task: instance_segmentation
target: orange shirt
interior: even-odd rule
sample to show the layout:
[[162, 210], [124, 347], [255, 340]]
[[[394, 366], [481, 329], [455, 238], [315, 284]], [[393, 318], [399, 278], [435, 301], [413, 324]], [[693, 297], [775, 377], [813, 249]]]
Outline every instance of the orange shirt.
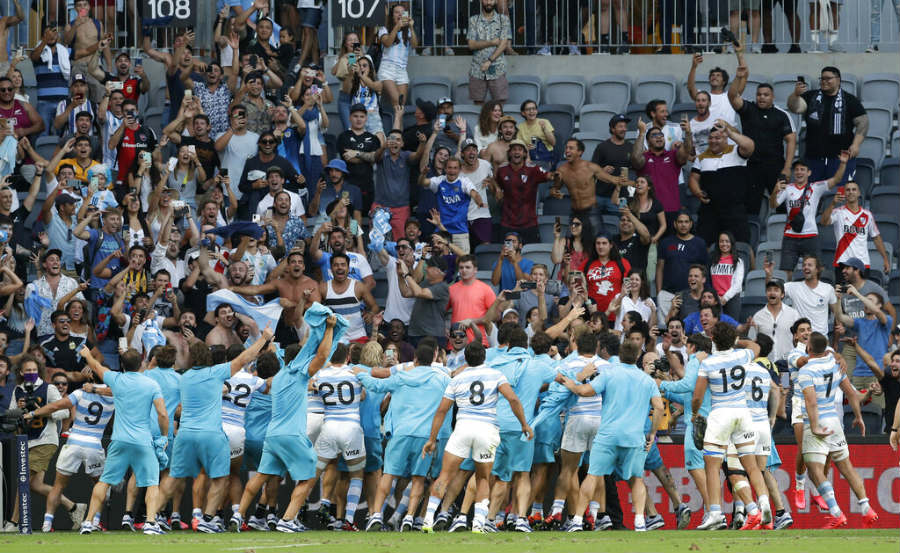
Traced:
[[[452, 312], [451, 323], [467, 319], [475, 319], [483, 317], [495, 300], [496, 296], [492, 288], [477, 279], [473, 279], [470, 284], [466, 284], [461, 281], [455, 283], [449, 287], [449, 298], [448, 307]], [[489, 345], [484, 327], [481, 325], [482, 341], [486, 348]], [[471, 340], [474, 336], [469, 329], [469, 339]]]

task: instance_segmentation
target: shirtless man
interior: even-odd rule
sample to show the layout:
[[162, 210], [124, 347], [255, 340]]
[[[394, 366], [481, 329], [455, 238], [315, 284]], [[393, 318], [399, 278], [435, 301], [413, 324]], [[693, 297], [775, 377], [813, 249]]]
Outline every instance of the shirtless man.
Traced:
[[189, 346], [195, 342], [200, 341], [195, 334], [197, 326], [196, 315], [191, 311], [185, 311], [180, 314], [178, 325], [179, 331], [167, 330], [162, 330], [168, 343], [176, 348], [176, 358], [175, 367], [178, 369], [191, 369], [189, 359]]
[[78, 15], [73, 22], [65, 27], [65, 32], [63, 36], [63, 43], [71, 47], [73, 52], [71, 60], [71, 74], [84, 73], [89, 86], [91, 100], [98, 104], [103, 98], [106, 89], [100, 82], [105, 79], [105, 74], [99, 65], [101, 51], [108, 47], [112, 39], [112, 34], [103, 32], [103, 24], [90, 16], [91, 3], [87, 0], [76, 0], [75, 9]]
[[252, 318], [234, 311], [230, 305], [226, 304], [221, 304], [215, 308], [212, 314], [214, 318], [215, 324], [214, 328], [208, 333], [205, 341], [207, 345], [222, 345], [227, 348], [232, 345], [237, 344], [242, 344], [244, 341], [239, 335], [235, 327], [238, 320], [241, 324], [249, 326], [250, 330], [249, 334], [251, 338], [258, 336], [260, 332], [257, 325]]
[[549, 192], [553, 197], [558, 199], [562, 198], [561, 186], [565, 185], [569, 192], [573, 216], [577, 216], [583, 221], [588, 218], [595, 233], [602, 228], [602, 220], [600, 210], [597, 205], [596, 184], [597, 179], [617, 187], [626, 186], [629, 182], [626, 176], [614, 176], [609, 174], [600, 166], [581, 158], [586, 148], [582, 142], [574, 137], [566, 141], [564, 153], [565, 160], [552, 175], [554, 182]]
[[[282, 322], [286, 325], [295, 329], [302, 327], [302, 318], [307, 306], [315, 302], [322, 302], [318, 283], [304, 274], [305, 266], [303, 251], [293, 250], [286, 258], [287, 268], [280, 267], [274, 270], [272, 278], [267, 282], [259, 285], [232, 286], [231, 291], [245, 296], [271, 294], [276, 292], [285, 308], [282, 314]], [[280, 323], [276, 332], [276, 341], [284, 328]], [[300, 337], [295, 335], [294, 340]]]
[[[235, 287], [243, 286], [249, 283], [251, 279], [248, 265], [239, 259], [243, 254], [240, 247], [231, 258], [232, 260], [228, 266], [225, 274], [215, 271], [209, 262], [209, 254], [207, 248], [201, 245], [199, 249], [198, 263], [200, 264], [200, 271], [206, 279], [215, 290], [226, 289], [231, 290]], [[236, 292], [249, 302], [253, 303], [257, 303], [257, 298], [252, 294], [244, 294]]]
[[509, 144], [517, 135], [518, 130], [516, 120], [510, 116], [503, 116], [498, 123], [498, 139], [492, 143], [479, 154], [481, 158], [491, 162], [494, 175], [500, 166], [508, 162], [507, 156]]

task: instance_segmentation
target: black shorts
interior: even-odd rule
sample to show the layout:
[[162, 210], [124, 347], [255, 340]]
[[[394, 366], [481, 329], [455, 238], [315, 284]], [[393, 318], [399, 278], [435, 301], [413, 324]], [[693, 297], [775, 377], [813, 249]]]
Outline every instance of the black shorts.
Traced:
[[796, 238], [784, 236], [782, 242], [779, 270], [793, 271], [797, 264], [797, 260], [806, 254], [812, 254], [819, 258], [820, 254], [819, 238], [818, 235], [808, 238]]

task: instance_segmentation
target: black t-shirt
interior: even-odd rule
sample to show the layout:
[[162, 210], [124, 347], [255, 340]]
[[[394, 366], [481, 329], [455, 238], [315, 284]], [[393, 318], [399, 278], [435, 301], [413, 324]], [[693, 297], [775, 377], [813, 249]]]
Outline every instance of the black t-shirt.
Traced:
[[79, 371], [83, 369], [85, 365], [85, 361], [78, 353], [83, 343], [90, 349], [94, 347], [92, 344], [84, 338], [69, 336], [64, 340], [60, 340], [54, 335], [41, 343], [41, 347], [47, 359], [48, 366], [61, 369], [67, 371]]
[[190, 146], [195, 146], [197, 157], [201, 164], [207, 177], [210, 178], [214, 175], [216, 169], [220, 164], [220, 159], [216, 150], [213, 139], [206, 142], [201, 141], [194, 137], [190, 136], [181, 136], [181, 145]]
[[782, 110], [775, 107], [765, 109], [760, 108], [755, 102], [744, 100], [742, 107], [738, 112], [741, 120], [742, 132], [755, 142], [755, 150], [749, 161], [754, 162], [776, 162], [783, 165], [784, 157], [783, 138], [793, 132], [789, 115]]
[[616, 236], [613, 240], [614, 244], [618, 249], [621, 257], [626, 258], [633, 269], [641, 270], [646, 269], [649, 246], [642, 244], [639, 235], [636, 233], [626, 240], [622, 240], [620, 236]]
[[[356, 150], [362, 152], [376, 152], [380, 147], [380, 141], [374, 134], [367, 132], [356, 134], [351, 129], [340, 134], [337, 141], [338, 156], [343, 157], [343, 153], [349, 150]], [[364, 194], [368, 191], [370, 195], [374, 188], [373, 182], [374, 164], [365, 162], [353, 163], [347, 162], [349, 174], [346, 180], [350, 183], [356, 185]]]
[[21, 203], [20, 207], [9, 215], [13, 223], [13, 235], [9, 243], [15, 252], [15, 245], [20, 245], [27, 249], [31, 248], [33, 241], [31, 234], [25, 226], [25, 222], [30, 213]]
[[403, 149], [410, 152], [414, 152], [418, 149], [419, 142], [417, 137], [417, 133], [421, 132], [428, 138], [433, 131], [433, 126], [427, 123], [422, 125], [414, 125], [406, 128], [403, 132], [404, 147]]
[[638, 213], [638, 218], [642, 224], [646, 226], [651, 237], [655, 235], [659, 231], [660, 225], [658, 214], [664, 212], [663, 206], [659, 200], [654, 198], [649, 211]]
[[[592, 157], [592, 162], [603, 167], [610, 165], [618, 169], [623, 167], [628, 168], [632, 167], [630, 157], [633, 146], [633, 141], [625, 141], [623, 145], [618, 145], [608, 139], [597, 145]], [[598, 195], [605, 196], [611, 196], [614, 187], [610, 184], [598, 180], [596, 184]]]
[[834, 121], [834, 106], [837, 95], [833, 96], [822, 94], [821, 107], [816, 100], [819, 94], [819, 90], [810, 90], [802, 95], [808, 107], [803, 117], [807, 125], [806, 138], [806, 150], [805, 154], [807, 158], [837, 158], [841, 150], [847, 149], [853, 141], [853, 119], [866, 113], [861, 103], [856, 96], [842, 91], [843, 102], [839, 133], [833, 135]]
[[900, 380], [890, 375], [891, 367], [885, 367], [886, 376], [879, 381], [884, 394], [885, 406], [883, 413], [885, 424], [884, 433], [889, 433], [893, 422], [898, 399], [900, 399]]

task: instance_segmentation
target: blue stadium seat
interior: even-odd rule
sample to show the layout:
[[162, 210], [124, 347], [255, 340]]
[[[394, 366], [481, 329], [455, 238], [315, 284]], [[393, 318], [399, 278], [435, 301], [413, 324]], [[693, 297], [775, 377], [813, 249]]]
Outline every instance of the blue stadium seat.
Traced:
[[[744, 296], [756, 296], [758, 297], [765, 296], [765, 290], [766, 276], [765, 271], [761, 269], [757, 269], [746, 273], [743, 289]], [[773, 270], [773, 278], [782, 280], [786, 280], [786, 272], [779, 270]]]
[[[576, 112], [572, 105], [563, 103], [559, 104], [543, 104], [538, 107], [539, 117], [548, 120], [560, 137], [564, 140], [568, 139], [574, 132], [575, 116]], [[557, 144], [561, 151], [564, 147], [564, 144]]]
[[568, 221], [568, 216], [561, 216], [543, 215], [538, 217], [538, 222], [540, 237], [542, 243], [548, 243], [552, 244], [554, 240], [554, 227], [556, 218], [559, 217], [562, 227], [562, 231], [565, 232]]
[[893, 297], [894, 296], [900, 296], [900, 270], [893, 270], [890, 274], [888, 281], [888, 294]]
[[841, 86], [842, 90], [851, 94], [858, 97], [859, 96], [858, 89], [858, 83], [859, 79], [855, 75], [841, 72]]
[[424, 76], [411, 79], [408, 96], [411, 102], [419, 98], [433, 102], [437, 104], [439, 98], [444, 97], [453, 97], [453, 86], [451, 80], [442, 76]]
[[893, 136], [891, 140], [890, 150], [893, 157], [900, 157], [900, 132], [894, 132]]
[[769, 216], [766, 225], [766, 240], [770, 242], [774, 242], [780, 245], [784, 234], [784, 228], [787, 218], [785, 214], [776, 213]]
[[542, 93], [542, 100], [549, 104], [565, 104], [569, 105], [576, 111], [580, 110], [581, 106], [586, 103], [587, 97], [587, 89], [583, 76], [555, 76], [549, 77], [545, 80]]
[[618, 226], [619, 224], [620, 216], [611, 214], [604, 214], [600, 216], [603, 226], [603, 230], [607, 235], [612, 236], [618, 236], [619, 232]]
[[522, 248], [522, 253], [523, 257], [530, 260], [534, 263], [541, 263], [547, 266], [549, 273], [553, 273], [554, 264], [552, 263], [551, 256], [552, 244], [546, 243], [535, 243], [531, 244], [525, 244]]
[[605, 138], [609, 138], [609, 120], [618, 113], [614, 106], [602, 104], [585, 104], [581, 109], [579, 116], [579, 131], [587, 133], [591, 133], [604, 136]]
[[[825, 225], [817, 224], [820, 247], [835, 247], [837, 242], [834, 233], [833, 225]], [[826, 203], [823, 199], [820, 203]]]
[[757, 88], [760, 84], [767, 83], [771, 84], [768, 76], [764, 75], [756, 75], [751, 72], [750, 76], [748, 77], [742, 97], [748, 100], [755, 102]]
[[509, 95], [507, 103], [520, 104], [526, 100], [532, 100], [539, 104], [541, 101], [541, 93], [542, 83], [540, 77], [529, 75], [515, 75], [508, 76], [509, 88]]
[[627, 126], [628, 131], [637, 133], [637, 120], [642, 117], [645, 121], [648, 119], [645, 113], [646, 104], [632, 103], [627, 108], [625, 114], [630, 120]]
[[900, 221], [882, 218], [882, 220], [878, 220], [877, 223], [878, 228], [883, 241], [887, 244], [898, 245], [900, 248]]
[[[693, 104], [694, 100], [690, 97], [687, 85], [687, 78], [680, 82], [677, 101], [680, 103], [689, 103]], [[699, 71], [695, 82], [696, 90], [710, 92], [710, 86], [708, 78], [702, 71]]]
[[677, 87], [675, 78], [670, 75], [648, 75], [638, 77], [635, 81], [633, 88], [633, 103], [645, 104], [655, 99], [665, 100], [670, 105], [675, 104]]
[[543, 216], [569, 216], [572, 210], [571, 207], [571, 200], [567, 196], [559, 199], [550, 197], [542, 200], [543, 208]]
[[765, 296], [754, 296], [748, 295], [745, 288], [745, 292], [741, 299], [741, 306], [740, 321], [745, 321], [765, 306], [767, 302]]
[[757, 262], [762, 268], [765, 258], [767, 251], [772, 259], [777, 265], [779, 263], [781, 246], [780, 242], [775, 242], [767, 241], [759, 244], [756, 251], [756, 256]]
[[54, 136], [42, 135], [33, 142], [34, 149], [43, 157], [49, 161], [52, 158], [60, 139], [60, 137], [53, 135]]
[[585, 145], [585, 151], [583, 157], [585, 159], [590, 160], [597, 145], [608, 138], [608, 132], [604, 134], [588, 132], [578, 132], [573, 134], [573, 138], [579, 138]]
[[893, 113], [896, 108], [894, 105], [878, 103], [868, 102], [864, 105], [869, 121], [869, 130], [866, 136], [872, 136], [882, 138], [886, 142], [890, 137], [893, 124]]
[[893, 157], [895, 158], [886, 159], [882, 164], [880, 171], [879, 186], [893, 187], [895, 189], [900, 189], [900, 159]]
[[860, 99], [864, 102], [870, 102], [883, 103], [896, 107], [900, 101], [900, 74], [894, 73], [876, 73], [867, 75], [863, 78], [860, 87]]
[[454, 103], [468, 103], [472, 101], [469, 95], [469, 81], [467, 77], [456, 82], [454, 86], [453, 95]]
[[880, 168], [882, 162], [885, 156], [885, 138], [870, 135], [865, 137], [860, 147], [858, 157], [871, 159], [874, 163], [876, 169]]
[[604, 104], [612, 107], [618, 112], [624, 111], [631, 101], [632, 91], [631, 81], [629, 77], [624, 75], [604, 75], [593, 78], [588, 86], [589, 94], [589, 100], [585, 100], [595, 104]]
[[860, 186], [861, 194], [864, 199], [869, 199], [874, 186], [876, 171], [875, 161], [864, 157], [858, 157], [856, 161], [856, 166], [855, 173], [849, 177]]
[[[502, 244], [481, 244], [476, 247], [474, 252], [477, 262], [477, 267], [482, 271], [490, 271], [497, 260], [500, 252], [503, 246]], [[491, 277], [488, 274], [488, 279]]]
[[328, 120], [328, 130], [336, 135], [341, 133], [346, 130], [340, 117], [337, 102], [332, 102], [325, 105], [325, 110]]
[[682, 114], [687, 114], [689, 120], [697, 115], [696, 106], [694, 102], [680, 102], [669, 107], [669, 121], [676, 122], [680, 122]]
[[148, 108], [158, 107], [160, 108], [164, 107], [167, 96], [167, 84], [164, 78], [149, 92], [149, 101]]
[[[788, 98], [795, 88], [798, 73], [792, 74], [778, 74], [773, 76], [771, 83], [773, 87], [775, 98], [777, 103], [783, 106], [786, 104]], [[819, 81], [811, 79], [808, 75], [804, 75], [808, 86], [814, 85]]]

